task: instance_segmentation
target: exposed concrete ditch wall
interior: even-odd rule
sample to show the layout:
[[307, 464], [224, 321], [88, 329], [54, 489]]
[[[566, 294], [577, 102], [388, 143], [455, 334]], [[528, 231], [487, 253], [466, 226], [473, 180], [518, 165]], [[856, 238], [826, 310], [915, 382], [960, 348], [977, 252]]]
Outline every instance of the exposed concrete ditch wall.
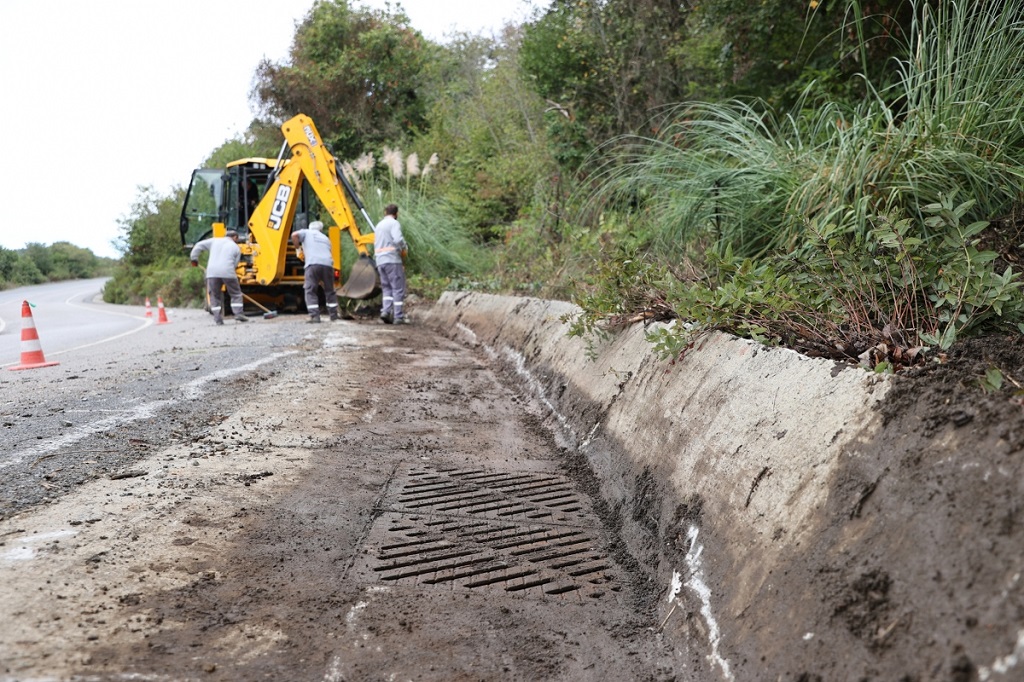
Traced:
[[[568, 337], [562, 316], [576, 309], [567, 303], [449, 291], [425, 316], [426, 323], [460, 342], [479, 345], [520, 375], [569, 435], [571, 447], [585, 456], [598, 476], [603, 497], [618, 514], [629, 549], [651, 575], [665, 634], [700, 646], [691, 655], [698, 679], [735, 679], [737, 651], [765, 651], [763, 645], [737, 646], [743, 638], [762, 643], [778, 638], [813, 637], [804, 623], [786, 621], [794, 605], [773, 597], [773, 579], [810, 545], [819, 529], [821, 510], [843, 460], [857, 457], [857, 446], [881, 427], [875, 407], [890, 387], [887, 378], [719, 334], [708, 336], [674, 365], [655, 357], [639, 324], [595, 345], [590, 355], [585, 340]], [[720, 647], [723, 632], [729, 632], [731, 654]]]

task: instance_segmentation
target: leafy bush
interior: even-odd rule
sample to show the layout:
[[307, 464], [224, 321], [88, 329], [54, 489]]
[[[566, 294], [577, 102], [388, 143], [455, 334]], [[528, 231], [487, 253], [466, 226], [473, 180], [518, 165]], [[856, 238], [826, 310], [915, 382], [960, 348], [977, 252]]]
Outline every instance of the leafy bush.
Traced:
[[[941, 3], [937, 10], [921, 6], [899, 79], [889, 89], [870, 89], [871, 97], [853, 109], [837, 102], [799, 107], [781, 116], [759, 102], [695, 103], [675, 112], [657, 137], [617, 139], [616, 156], [597, 168], [601, 181], [590, 202], [595, 207], [627, 213], [645, 226], [647, 258], [657, 265], [637, 282], [630, 279], [636, 256], [619, 257], [615, 268], [603, 267], [606, 292], [618, 291], [621, 303], [614, 307], [609, 293], [595, 299], [580, 295], [582, 327], [627, 313], [632, 299], [651, 301], [650, 284], [657, 283], [672, 313], [694, 323], [690, 330], [677, 325], [653, 333], [662, 352], [677, 352], [699, 330], [719, 329], [817, 354], [894, 367], [918, 360], [924, 348], [946, 349], [961, 336], [1018, 326], [1023, 318], [1019, 274], [1004, 265], [996, 270], [999, 254], [980, 245], [988, 224], [1013, 211], [1024, 175], [1024, 129], [1017, 124], [1024, 86], [1016, 73], [1024, 47], [1024, 23], [1018, 14], [988, 0], [981, 3]], [[693, 277], [668, 276], [670, 265], [692, 259], [701, 263]], [[971, 198], [961, 202], [952, 187], [960, 187]]]
[[916, 237], [914, 219], [880, 216], [866, 235], [831, 224], [818, 228], [809, 226], [809, 239], [800, 250], [781, 260], [739, 258], [730, 251], [708, 257], [708, 277], [683, 280], [636, 253], [623, 254], [598, 268], [598, 288], [575, 299], [584, 311], [573, 319], [572, 334], [585, 335], [627, 321], [679, 318], [688, 322], [652, 330], [648, 336], [662, 356], [673, 357], [689, 346], [697, 335], [709, 330], [721, 330], [773, 345], [783, 345], [813, 355], [856, 361], [870, 367], [898, 368], [919, 361], [931, 351], [947, 351], [957, 339], [974, 333], [1004, 330], [1024, 331], [1024, 300], [1020, 275], [1008, 266], [1001, 273], [994, 270], [997, 253], [979, 248], [980, 238], [988, 223], [961, 224], [974, 201], [956, 203], [954, 192], [923, 208], [934, 236], [927, 240]]
[[131, 214], [121, 220], [121, 232], [120, 247], [124, 253], [123, 259], [104, 288], [103, 295], [105, 301], [113, 303], [141, 304], [147, 297], [152, 300], [160, 296], [168, 306], [200, 306], [204, 300], [203, 275], [201, 269], [192, 269], [182, 248], [177, 224], [184, 190], [175, 189], [168, 195], [160, 195], [150, 187], [141, 187], [136, 201], [133, 205]]

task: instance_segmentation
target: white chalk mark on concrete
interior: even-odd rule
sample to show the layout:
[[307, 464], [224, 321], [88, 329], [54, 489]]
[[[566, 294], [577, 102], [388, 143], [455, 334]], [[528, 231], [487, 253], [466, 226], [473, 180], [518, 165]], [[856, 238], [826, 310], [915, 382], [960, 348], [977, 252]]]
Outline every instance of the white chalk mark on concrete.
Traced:
[[701, 603], [701, 613], [708, 627], [708, 634], [711, 651], [707, 658], [722, 669], [724, 679], [733, 682], [734, 678], [731, 673], [728, 661], [722, 658], [719, 652], [720, 630], [711, 608], [711, 591], [704, 579], [704, 574], [700, 558], [703, 552], [703, 546], [697, 543], [698, 530], [695, 526], [691, 526], [688, 531], [688, 538], [690, 546], [686, 556], [686, 562], [690, 570], [690, 577], [685, 584], [698, 595]]
[[[1019, 630], [1017, 636], [1016, 644], [1014, 650], [1011, 654], [999, 658], [994, 661], [991, 667], [980, 666], [978, 670], [978, 677], [981, 682], [987, 682], [987, 680], [993, 679], [993, 675], [1005, 675], [1018, 666], [1024, 658], [1024, 630]], [[1014, 679], [1019, 679], [1015, 674]]]

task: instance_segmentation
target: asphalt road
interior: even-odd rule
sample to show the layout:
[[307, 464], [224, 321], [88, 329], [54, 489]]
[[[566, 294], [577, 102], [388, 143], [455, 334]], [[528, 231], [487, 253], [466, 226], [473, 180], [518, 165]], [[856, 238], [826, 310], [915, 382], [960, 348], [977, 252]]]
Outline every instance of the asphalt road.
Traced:
[[[67, 489], [68, 481], [56, 480], [49, 486], [24, 485], [24, 478], [16, 474], [35, 460], [91, 449], [108, 458], [107, 468], [130, 456], [99, 441], [146, 428], [170, 431], [173, 411], [194, 400], [214, 410], [217, 383], [232, 376], [250, 376], [254, 370], [295, 352], [280, 347], [291, 342], [295, 327], [255, 318], [249, 328], [233, 322], [217, 328], [205, 311], [164, 309], [169, 323], [160, 324], [158, 307], [147, 319], [144, 307], [109, 305], [99, 298], [103, 280], [88, 280], [27, 287], [2, 293], [0, 310], [5, 328], [0, 335], [0, 438], [0, 470], [7, 474], [0, 484], [0, 515], [49, 497], [48, 490]], [[28, 300], [41, 352], [53, 366], [19, 369], [27, 345], [22, 339], [22, 302]]]
[[95, 345], [113, 342], [140, 332], [155, 322], [157, 317], [155, 306], [152, 317], [146, 318], [144, 307], [104, 305], [99, 297], [105, 279], [95, 279], [60, 282], [0, 291], [0, 369], [19, 364], [21, 357], [21, 333], [26, 323], [23, 317], [23, 303], [28, 301], [43, 353], [48, 361], [62, 355], [83, 351]]
[[[84, 301], [88, 292], [32, 292], [43, 347], [60, 365], [0, 374], [0, 681], [75, 680], [480, 680], [698, 680], [704, 664], [697, 654], [674, 650], [662, 639], [653, 604], [663, 597], [623, 549], [612, 510], [604, 509], [590, 471], [558, 444], [538, 406], [482, 354], [417, 325], [395, 328], [371, 319], [309, 325], [301, 315], [216, 326], [203, 310], [168, 310], [169, 324], [146, 324], [141, 311]], [[102, 328], [65, 337], [57, 329], [76, 307]]]

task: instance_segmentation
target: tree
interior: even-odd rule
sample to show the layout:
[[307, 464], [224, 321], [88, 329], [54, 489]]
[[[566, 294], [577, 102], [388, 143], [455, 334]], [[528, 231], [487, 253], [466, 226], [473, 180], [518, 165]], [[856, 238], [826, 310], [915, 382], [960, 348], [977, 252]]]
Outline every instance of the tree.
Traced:
[[793, 104], [810, 80], [817, 80], [817, 88], [833, 98], [837, 95], [854, 104], [863, 97], [865, 80], [856, 76], [862, 74], [876, 84], [884, 83], [896, 67], [890, 57], [901, 52], [903, 29], [910, 25], [915, 5], [933, 4], [939, 0], [858, 0], [793, 2], [789, 0], [764, 0], [754, 3], [743, 0], [706, 0], [698, 4], [689, 21], [690, 35], [680, 48], [689, 53], [717, 53], [722, 80], [710, 90], [698, 88], [700, 95], [718, 94], [720, 98], [758, 97], [781, 109]]
[[115, 245], [124, 255], [103, 291], [104, 300], [111, 303], [139, 303], [146, 297], [160, 295], [168, 305], [186, 305], [197, 304], [202, 300], [203, 284], [203, 271], [189, 266], [187, 256], [182, 247], [179, 229], [179, 220], [184, 190], [176, 187], [167, 195], [158, 194], [152, 187], [139, 187], [139, 193], [129, 215], [119, 219], [121, 234]]
[[203, 163], [203, 168], [224, 168], [229, 163], [244, 158], [276, 158], [279, 153], [283, 140], [280, 126], [259, 119], [255, 119], [250, 125], [246, 132], [227, 140], [212, 152]]
[[660, 129], [662, 113], [681, 103], [757, 97], [782, 110], [798, 101], [803, 90], [812, 83], [820, 94], [856, 102], [864, 96], [864, 79], [855, 76], [864, 72], [873, 83], [884, 83], [882, 76], [896, 69], [891, 57], [900, 49], [901, 26], [908, 25], [913, 3], [903, 0], [845, 0], [840, 2], [776, 0], [703, 0], [698, 3], [681, 3], [676, 0], [555, 0], [546, 12], [525, 25], [520, 61], [539, 95], [549, 102], [552, 135], [568, 168], [595, 147], [623, 134], [651, 134]]
[[[45, 244], [39, 243], [27, 243], [22, 252], [21, 259], [26, 259], [34, 264], [35, 270], [40, 274], [44, 281], [50, 279], [50, 273], [54, 270], [53, 258], [49, 249]], [[24, 271], [29, 272], [31, 268]]]
[[13, 283], [14, 279], [13, 274], [15, 265], [19, 257], [18, 253], [0, 246], [0, 287], [8, 283]]
[[252, 98], [265, 119], [282, 122], [301, 112], [313, 118], [324, 140], [340, 158], [353, 158], [367, 150], [406, 139], [425, 125], [426, 105], [419, 92], [422, 75], [436, 48], [410, 27], [408, 17], [400, 11], [353, 9], [346, 0], [318, 0], [298, 28], [291, 49], [289, 63], [280, 64], [264, 61], [258, 66]]
[[546, 14], [525, 25], [519, 57], [522, 67], [539, 95], [548, 102], [550, 130], [560, 159], [567, 168], [575, 170], [593, 148], [618, 135], [648, 129], [652, 116], [659, 107], [680, 101], [687, 92], [685, 73], [688, 56], [677, 49], [687, 36], [685, 8], [673, 0], [556, 0]]
[[175, 189], [170, 195], [161, 196], [151, 187], [139, 187], [139, 193], [130, 215], [119, 220], [121, 234], [116, 245], [123, 255], [123, 260], [126, 265], [136, 267], [159, 263], [171, 258], [177, 257], [184, 260], [178, 223], [184, 191], [180, 188]]
[[50, 280], [82, 279], [95, 276], [99, 267], [99, 259], [89, 250], [74, 245], [66, 241], [56, 242], [50, 246], [52, 268], [48, 275]]
[[443, 160], [444, 192], [462, 224], [470, 228], [478, 239], [486, 240], [504, 237], [504, 227], [516, 220], [535, 201], [545, 202], [544, 196], [557, 189], [557, 170], [550, 153], [544, 123], [544, 103], [523, 80], [516, 56], [519, 39], [516, 30], [508, 30], [500, 41], [468, 35], [457, 37], [446, 47], [445, 58], [431, 74], [436, 83], [428, 116], [429, 130], [417, 143], [423, 150], [437, 150]]
[[18, 285], [38, 284], [46, 281], [46, 276], [41, 272], [32, 258], [22, 253], [14, 264], [12, 269], [10, 281]]

